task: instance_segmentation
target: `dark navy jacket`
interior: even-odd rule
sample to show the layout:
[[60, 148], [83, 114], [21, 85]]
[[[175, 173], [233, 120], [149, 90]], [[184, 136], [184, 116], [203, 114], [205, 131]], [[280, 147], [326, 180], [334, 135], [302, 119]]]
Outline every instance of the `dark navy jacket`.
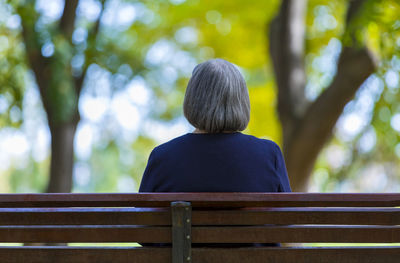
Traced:
[[[279, 146], [273, 142], [237, 132], [236, 133], [200, 134], [189, 133], [172, 140], [155, 148], [151, 153], [140, 185], [139, 192], [290, 192], [291, 190], [283, 157]], [[191, 244], [195, 247], [205, 246], [209, 247], [218, 246], [236, 247], [249, 246], [280, 246], [274, 242], [266, 244]], [[141, 244], [145, 246], [170, 246], [170, 244]]]
[[140, 185], [139, 192], [290, 192], [291, 190], [282, 153], [278, 145], [270, 140], [261, 139], [237, 132], [233, 133], [199, 134], [189, 133], [174, 139], [155, 148], [151, 153]]

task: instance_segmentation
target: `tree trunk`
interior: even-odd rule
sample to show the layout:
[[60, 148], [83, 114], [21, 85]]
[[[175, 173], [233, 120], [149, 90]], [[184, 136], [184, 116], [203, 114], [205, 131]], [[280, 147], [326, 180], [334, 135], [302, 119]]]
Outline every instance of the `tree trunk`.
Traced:
[[[54, 54], [50, 57], [43, 57], [40, 51], [43, 44], [41, 33], [36, 30], [36, 24], [40, 16], [35, 10], [35, 1], [29, 1], [25, 4], [17, 5], [17, 11], [21, 17], [22, 30], [26, 51], [28, 61], [34, 73], [44, 108], [46, 112], [51, 135], [51, 158], [49, 182], [46, 191], [55, 193], [60, 192], [71, 192], [73, 184], [74, 144], [75, 131], [80, 118], [78, 109], [79, 99], [87, 69], [90, 63], [87, 57], [82, 69], [82, 74], [78, 76], [73, 75], [71, 69], [71, 60], [73, 56], [72, 49], [73, 51], [72, 35], [75, 27], [76, 11], [80, 0], [69, 0], [64, 2], [64, 6], [63, 13], [57, 27], [52, 30], [51, 39], [55, 39], [62, 40], [63, 45], [59, 47], [55, 46]], [[88, 49], [93, 50], [100, 25], [101, 16], [103, 12], [105, 0], [101, 0], [102, 7], [101, 13], [94, 26], [88, 31]], [[65, 49], [68, 45], [71, 49], [69, 55]]]
[[[304, 64], [305, 19], [307, 0], [283, 0], [278, 16], [270, 24], [270, 54], [273, 64], [278, 91], [278, 113], [282, 124], [283, 134], [283, 151], [285, 156], [286, 164], [293, 191], [306, 191], [309, 178], [319, 153], [327, 141], [331, 138], [333, 129], [345, 106], [354, 96], [360, 86], [374, 71], [376, 63], [370, 52], [365, 48], [357, 48], [354, 42], [352, 46], [343, 48], [337, 66], [337, 74], [332, 82], [314, 102], [307, 101], [304, 94], [306, 82], [306, 76]], [[354, 0], [350, 2], [345, 23], [349, 23], [358, 12], [365, 0]]]
[[57, 125], [50, 125], [51, 137], [51, 154], [50, 175], [50, 179], [47, 188], [46, 192], [53, 193], [66, 193], [71, 192], [72, 188], [72, 180], [74, 157], [74, 140], [76, 129], [78, 122], [76, 121], [69, 121], [71, 122], [61, 123]]

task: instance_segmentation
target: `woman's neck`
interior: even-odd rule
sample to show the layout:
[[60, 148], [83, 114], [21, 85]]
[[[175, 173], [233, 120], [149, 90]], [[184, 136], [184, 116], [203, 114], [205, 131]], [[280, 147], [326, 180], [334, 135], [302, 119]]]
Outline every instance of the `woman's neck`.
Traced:
[[207, 132], [196, 128], [193, 132], [194, 133], [207, 133]]
[[[207, 131], [201, 130], [197, 128], [193, 131], [193, 133], [204, 134], [208, 133]], [[234, 133], [237, 131], [224, 131], [221, 133]]]

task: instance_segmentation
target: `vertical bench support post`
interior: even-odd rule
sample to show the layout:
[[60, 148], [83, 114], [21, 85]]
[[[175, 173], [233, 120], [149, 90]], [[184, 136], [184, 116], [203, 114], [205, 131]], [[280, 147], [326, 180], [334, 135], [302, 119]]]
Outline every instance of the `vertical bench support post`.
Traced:
[[172, 229], [172, 263], [192, 263], [191, 248], [191, 239], [192, 241], [191, 232], [191, 203], [189, 202], [177, 201], [179, 202], [171, 202]]

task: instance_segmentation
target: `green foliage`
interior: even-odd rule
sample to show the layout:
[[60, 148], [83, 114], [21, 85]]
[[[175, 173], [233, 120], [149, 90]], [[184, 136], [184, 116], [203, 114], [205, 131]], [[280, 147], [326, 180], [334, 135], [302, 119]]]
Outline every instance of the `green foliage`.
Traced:
[[[134, 148], [133, 164], [129, 169], [129, 174], [132, 175], [135, 182], [139, 183], [141, 181], [142, 175], [147, 164], [148, 158], [150, 154], [151, 151], [154, 147], [155, 142], [152, 139], [142, 135], [140, 135], [135, 141], [132, 146], [133, 150]], [[137, 189], [134, 190], [138, 190], [138, 184], [137, 185]]]
[[[48, 179], [48, 169], [49, 161], [48, 159], [40, 163], [35, 162], [34, 158], [30, 158], [24, 162], [27, 162], [27, 164], [21, 167], [15, 166], [10, 168], [6, 173], [3, 179], [8, 178], [9, 185], [9, 189], [3, 189], [6, 191], [0, 191], [3, 192], [22, 193], [31, 192], [38, 193], [43, 192], [46, 187]], [[1, 184], [8, 185], [3, 183]]]
[[[269, 64], [268, 55], [268, 41], [266, 37], [267, 24], [273, 17], [278, 7], [279, 1], [252, 1], [248, 2], [234, 1], [189, 1], [176, 6], [166, 2], [146, 1], [146, 6], [156, 13], [157, 21], [157, 26], [149, 32], [149, 28], [143, 28], [141, 24], [133, 26], [138, 34], [145, 37], [152, 37], [154, 43], [158, 39], [166, 39], [181, 49], [186, 51], [198, 61], [202, 61], [215, 57], [224, 58], [236, 64], [244, 71], [251, 98], [251, 120], [247, 131], [259, 136], [280, 141], [280, 128], [274, 108], [275, 102], [275, 92], [272, 83], [272, 71], [265, 71], [265, 65]], [[166, 103], [166, 111], [157, 117], [168, 120], [182, 115], [181, 105], [184, 91], [187, 83], [187, 75], [183, 75], [175, 82], [176, 90], [171, 92], [163, 88], [163, 83], [158, 83], [152, 86], [159, 98]], [[196, 33], [193, 41], [179, 41], [180, 30], [190, 28]], [[168, 65], [162, 64], [158, 67], [164, 67]]]
[[246, 132], [255, 136], [262, 138], [273, 139], [274, 141], [281, 142], [281, 128], [275, 112], [276, 106], [275, 99], [276, 95], [275, 91], [272, 86], [272, 82], [267, 86], [254, 87], [249, 90], [249, 94], [251, 102], [251, 111], [250, 122]]
[[[5, 25], [6, 24], [0, 22], [0, 99], [2, 106], [0, 110], [0, 127], [4, 127], [8, 126], [17, 127], [21, 124], [22, 120], [21, 114], [22, 106], [22, 100], [25, 89], [24, 90], [26, 68], [24, 56], [24, 46], [21, 40], [21, 36], [16, 32]], [[11, 7], [6, 7], [0, 2], [1, 7], [0, 10], [0, 16], [7, 16], [12, 12]]]
[[[399, 82], [393, 86], [388, 85], [388, 72], [392, 78], [398, 78], [400, 66], [399, 60], [400, 54], [400, 43], [399, 18], [400, 6], [398, 1], [369, 0], [361, 10], [358, 15], [347, 28], [348, 31], [354, 31], [360, 44], [364, 42], [374, 55], [378, 63], [377, 73], [360, 89], [356, 96], [355, 101], [350, 103], [345, 109], [343, 117], [359, 112], [370, 112], [361, 130], [349, 138], [345, 138], [337, 133], [332, 141], [321, 154], [316, 165], [313, 181], [315, 191], [363, 191], [363, 189], [378, 189], [373, 191], [393, 191], [400, 180], [398, 169], [400, 168], [398, 164], [400, 159], [399, 132], [394, 129], [393, 122], [394, 116], [400, 112], [399, 95]], [[324, 75], [311, 64], [319, 55], [314, 55], [309, 61], [308, 71], [309, 75], [314, 76], [322, 81]], [[345, 41], [351, 41], [348, 34], [343, 37], [343, 45], [350, 44]], [[335, 155], [338, 160], [344, 155], [345, 162], [335, 161]], [[339, 4], [343, 1], [331, 1]], [[372, 101], [364, 101], [368, 98]], [[369, 147], [364, 146], [371, 143]]]
[[60, 34], [56, 34], [52, 39], [54, 46], [54, 53], [49, 62], [48, 68], [49, 72], [49, 77], [50, 79], [48, 83], [49, 87], [47, 96], [50, 96], [51, 107], [54, 113], [53, 119], [58, 122], [65, 122], [71, 119], [77, 108], [78, 100], [78, 96], [71, 70], [71, 63], [73, 52], [73, 48], [64, 36]]

